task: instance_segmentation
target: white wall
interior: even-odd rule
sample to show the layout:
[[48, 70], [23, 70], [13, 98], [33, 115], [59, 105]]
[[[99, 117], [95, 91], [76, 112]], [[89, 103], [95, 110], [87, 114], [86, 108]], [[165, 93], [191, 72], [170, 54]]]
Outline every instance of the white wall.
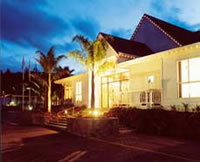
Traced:
[[[183, 109], [182, 103], [189, 103], [189, 104], [191, 107], [195, 105], [196, 104], [200, 104], [200, 98], [179, 98], [178, 93], [178, 61], [189, 58], [198, 57], [200, 57], [200, 46], [196, 45], [198, 44], [195, 44], [187, 46], [180, 48], [176, 49], [178, 50], [173, 50], [166, 53], [167, 54], [162, 56], [163, 62], [163, 75], [162, 79], [163, 87], [163, 94], [164, 100], [163, 105], [167, 106], [174, 105], [180, 106], [180, 108], [182, 107]], [[199, 70], [199, 76], [200, 74], [200, 68]]]

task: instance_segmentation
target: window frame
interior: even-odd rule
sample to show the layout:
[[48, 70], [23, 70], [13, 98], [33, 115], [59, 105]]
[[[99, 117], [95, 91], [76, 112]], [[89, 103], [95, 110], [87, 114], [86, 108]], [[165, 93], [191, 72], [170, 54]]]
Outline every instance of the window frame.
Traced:
[[[189, 85], [193, 83], [200, 83], [200, 80], [190, 81], [190, 61], [188, 61], [192, 59], [199, 58], [200, 60], [200, 57], [198, 56], [194, 57], [191, 57], [182, 59], [177, 61], [177, 75], [178, 91], [178, 98], [187, 99], [191, 99], [200, 98], [200, 95], [196, 97], [192, 97], [190, 93], [189, 92], [188, 97], [183, 97], [182, 88], [183, 85], [189, 84]], [[187, 68], [188, 81], [186, 81], [182, 82], [181, 62], [186, 60], [187, 61], [188, 69]]]

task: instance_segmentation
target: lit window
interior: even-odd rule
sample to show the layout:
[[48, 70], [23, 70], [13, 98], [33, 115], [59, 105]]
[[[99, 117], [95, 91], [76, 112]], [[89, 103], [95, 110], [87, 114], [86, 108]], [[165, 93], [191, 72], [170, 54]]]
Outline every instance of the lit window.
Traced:
[[185, 98], [196, 97], [200, 97], [200, 61], [200, 57], [196, 58], [193, 58], [185, 60], [180, 61], [178, 65], [179, 69], [179, 97]]
[[79, 81], [80, 82], [76, 82], [76, 100], [77, 102], [82, 101], [82, 83]]
[[71, 99], [72, 97], [72, 87], [68, 85], [66, 85], [65, 88], [65, 99]]

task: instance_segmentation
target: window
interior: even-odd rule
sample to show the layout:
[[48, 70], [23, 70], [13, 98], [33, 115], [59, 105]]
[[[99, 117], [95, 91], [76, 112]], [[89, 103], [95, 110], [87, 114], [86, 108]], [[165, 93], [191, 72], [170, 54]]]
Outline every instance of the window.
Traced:
[[79, 81], [80, 82], [76, 82], [76, 100], [77, 102], [82, 101], [82, 83]]
[[66, 85], [65, 88], [65, 99], [71, 99], [72, 97], [72, 87], [68, 85]]
[[106, 76], [103, 76], [101, 79], [101, 89], [102, 99], [101, 97], [102, 107], [105, 108], [112, 107], [121, 104], [128, 104], [128, 99], [129, 81], [129, 72], [125, 72], [121, 73], [118, 73]]
[[178, 63], [179, 73], [179, 97], [186, 98], [196, 97], [200, 97], [200, 57], [196, 57], [198, 58], [194, 58], [183, 60]]

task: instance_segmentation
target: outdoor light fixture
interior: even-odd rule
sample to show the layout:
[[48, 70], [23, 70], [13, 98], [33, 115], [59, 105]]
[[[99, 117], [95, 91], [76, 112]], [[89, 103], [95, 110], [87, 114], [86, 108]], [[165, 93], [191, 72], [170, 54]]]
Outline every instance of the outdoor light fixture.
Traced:
[[9, 104], [9, 106], [16, 106], [17, 105], [15, 101], [11, 101]]
[[89, 111], [88, 112], [89, 116], [98, 117], [102, 114], [97, 110], [92, 110], [94, 111], [91, 110]]
[[94, 116], [97, 117], [99, 116], [99, 112], [96, 110], [94, 110], [93, 113]]
[[28, 107], [29, 112], [30, 110], [31, 112], [33, 108], [30, 104]]
[[152, 75], [148, 77], [148, 83], [153, 83], [154, 81], [154, 76]]
[[63, 113], [68, 114], [68, 111], [66, 110], [63, 111], [65, 112]]

